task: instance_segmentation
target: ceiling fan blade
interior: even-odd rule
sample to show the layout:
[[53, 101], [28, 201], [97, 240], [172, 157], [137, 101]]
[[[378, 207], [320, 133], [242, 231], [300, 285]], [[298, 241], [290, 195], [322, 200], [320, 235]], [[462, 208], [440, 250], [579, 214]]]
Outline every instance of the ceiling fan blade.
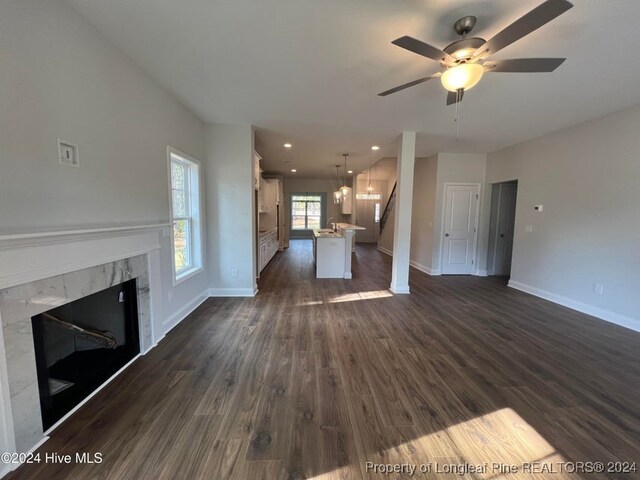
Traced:
[[513, 59], [487, 62], [483, 65], [486, 71], [493, 72], [529, 73], [548, 72], [552, 72], [560, 66], [567, 58], [527, 58], [525, 59]]
[[573, 7], [573, 4], [566, 0], [546, 0], [546, 1], [508, 26], [493, 37], [482, 46], [476, 50], [473, 57], [477, 58], [487, 54], [491, 55], [531, 33]]
[[425, 82], [434, 78], [438, 78], [442, 75], [439, 72], [407, 83], [390, 89], [378, 94], [380, 96], [386, 96], [391, 94], [405, 89]]
[[457, 92], [452, 92], [450, 91], [448, 92], [446, 102], [447, 106], [452, 105], [460, 101], [462, 101], [462, 99], [464, 95], [464, 90], [459, 92], [459, 96]]
[[455, 62], [455, 59], [445, 52], [437, 48], [409, 36], [403, 36], [393, 41], [391, 43], [407, 50], [434, 60], [438, 62]]

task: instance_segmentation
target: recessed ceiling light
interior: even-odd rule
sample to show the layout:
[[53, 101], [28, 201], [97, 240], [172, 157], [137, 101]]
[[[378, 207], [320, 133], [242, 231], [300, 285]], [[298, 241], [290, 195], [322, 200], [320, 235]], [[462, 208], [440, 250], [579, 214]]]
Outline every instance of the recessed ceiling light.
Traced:
[[375, 145], [370, 148], [374, 151], [376, 151], [380, 149], [380, 147], [379, 146]]
[[354, 172], [352, 170], [348, 170], [348, 173], [351, 174]]
[[290, 170], [292, 173], [296, 173], [298, 171], [296, 169], [292, 169]]
[[286, 148], [291, 148], [292, 146], [293, 145], [289, 143], [285, 143], [283, 146]]

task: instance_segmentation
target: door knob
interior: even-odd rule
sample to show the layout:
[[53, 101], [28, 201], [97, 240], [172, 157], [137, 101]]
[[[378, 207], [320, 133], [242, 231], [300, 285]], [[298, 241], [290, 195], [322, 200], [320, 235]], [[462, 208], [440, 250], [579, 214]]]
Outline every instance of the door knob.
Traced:
[[504, 234], [500, 234], [500, 237], [504, 237]]
[[445, 233], [445, 237], [449, 237], [449, 233]]

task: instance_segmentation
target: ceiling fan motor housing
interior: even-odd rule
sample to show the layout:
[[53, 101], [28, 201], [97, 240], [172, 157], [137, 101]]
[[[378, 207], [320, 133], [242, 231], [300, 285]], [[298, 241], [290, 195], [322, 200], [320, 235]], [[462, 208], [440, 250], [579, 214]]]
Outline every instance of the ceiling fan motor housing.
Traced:
[[471, 16], [466, 16], [459, 19], [454, 23], [453, 29], [458, 35], [465, 36], [470, 33], [473, 29], [477, 21], [477, 17], [469, 15]]
[[444, 52], [449, 54], [456, 59], [457, 63], [461, 63], [468, 60], [472, 57], [476, 50], [486, 43], [484, 39], [477, 37], [473, 37], [471, 38], [465, 38], [452, 43], [444, 48]]

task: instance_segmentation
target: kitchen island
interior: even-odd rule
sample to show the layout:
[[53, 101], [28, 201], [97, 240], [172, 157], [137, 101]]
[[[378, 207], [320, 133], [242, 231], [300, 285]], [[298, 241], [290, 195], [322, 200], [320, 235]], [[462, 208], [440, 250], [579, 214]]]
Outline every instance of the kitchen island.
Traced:
[[354, 225], [343, 223], [335, 224], [335, 229], [317, 229], [313, 231], [314, 263], [316, 267], [316, 278], [337, 278], [352, 279], [351, 264], [351, 257], [354, 246], [352, 247], [355, 230], [364, 230], [364, 228]]

